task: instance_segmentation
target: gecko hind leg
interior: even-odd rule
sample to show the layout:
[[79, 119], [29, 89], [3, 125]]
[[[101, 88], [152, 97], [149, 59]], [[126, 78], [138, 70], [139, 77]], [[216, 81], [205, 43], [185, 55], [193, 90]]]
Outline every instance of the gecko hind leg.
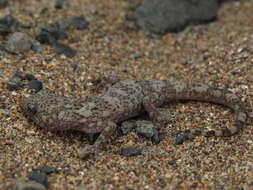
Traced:
[[[83, 159], [89, 157], [90, 155], [94, 155], [102, 151], [106, 146], [108, 144], [112, 143], [113, 139], [114, 140], [118, 133], [117, 132], [117, 124], [113, 122], [109, 121], [104, 121], [98, 124], [99, 125], [104, 129], [102, 131], [96, 140], [94, 144], [90, 145], [85, 145], [85, 147], [79, 149], [78, 152], [78, 157], [82, 158]], [[102, 127], [103, 126], [105, 127]]]
[[151, 96], [149, 96], [144, 98], [143, 103], [144, 108], [147, 113], [148, 113], [149, 117], [157, 129], [161, 129], [163, 126], [171, 121], [171, 117], [167, 114], [166, 115], [163, 111], [159, 110], [160, 104], [158, 100], [157, 102], [156, 94], [155, 94]]
[[145, 97], [143, 100], [143, 105], [146, 112], [148, 113], [149, 117], [154, 125], [156, 132], [154, 136], [152, 137], [152, 141], [157, 144], [157, 143], [161, 142], [160, 141], [164, 136], [166, 134], [164, 130], [164, 126], [171, 121], [171, 117], [159, 110], [159, 108], [161, 104], [160, 99], [163, 99], [163, 97], [158, 97], [157, 95], [159, 94], [153, 94], [153, 95]]

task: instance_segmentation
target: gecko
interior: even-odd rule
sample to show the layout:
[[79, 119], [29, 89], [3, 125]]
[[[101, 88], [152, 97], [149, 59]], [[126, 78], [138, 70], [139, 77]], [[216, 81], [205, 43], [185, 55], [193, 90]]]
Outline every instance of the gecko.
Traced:
[[108, 143], [111, 143], [116, 137], [118, 125], [122, 122], [137, 116], [146, 111], [155, 128], [160, 129], [162, 121], [158, 110], [163, 104], [179, 100], [190, 100], [210, 102], [223, 105], [233, 110], [235, 117], [231, 127], [224, 126], [220, 129], [215, 130], [193, 129], [188, 130], [188, 135], [193, 138], [198, 135], [223, 137], [221, 136], [230, 136], [236, 134], [246, 122], [247, 118], [246, 108], [240, 98], [230, 91], [226, 89], [218, 88], [199, 83], [193, 83], [173, 82], [154, 80], [122, 79], [115, 77], [100, 95], [86, 96], [79, 98], [72, 98], [59, 95], [52, 91], [44, 89], [28, 97], [23, 98], [20, 102], [20, 106], [23, 114], [41, 128], [54, 132], [68, 130], [74, 130], [83, 132], [87, 134], [100, 133], [93, 145], [88, 144], [80, 149], [78, 155], [82, 158], [96, 154], [104, 149]]

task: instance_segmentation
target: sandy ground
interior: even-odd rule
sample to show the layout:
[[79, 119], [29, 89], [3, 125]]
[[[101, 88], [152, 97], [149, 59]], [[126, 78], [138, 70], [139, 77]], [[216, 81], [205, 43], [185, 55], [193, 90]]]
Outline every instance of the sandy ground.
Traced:
[[[29, 172], [34, 168], [45, 165], [49, 165], [57, 169], [58, 173], [50, 175], [48, 179], [51, 184], [49, 190], [114, 189], [138, 190], [167, 189], [214, 189], [245, 190], [253, 189], [253, 131], [252, 127], [253, 105], [253, 1], [234, 2], [223, 4], [219, 10], [218, 20], [208, 25], [195, 26], [188, 31], [177, 34], [170, 34], [157, 38], [150, 38], [140, 31], [130, 31], [124, 24], [124, 18], [125, 6], [123, 1], [109, 0], [105, 1], [95, 0], [81, 0], [69, 1], [68, 5], [62, 10], [54, 10], [50, 5], [49, 0], [41, 1], [23, 0], [25, 1], [11, 1], [8, 7], [0, 9], [0, 18], [11, 12], [19, 22], [25, 25], [50, 22], [54, 20], [62, 20], [67, 17], [84, 15], [90, 22], [89, 29], [82, 31], [73, 30], [69, 32], [69, 39], [63, 42], [78, 50], [78, 54], [72, 58], [55, 54], [49, 46], [43, 45], [44, 51], [38, 54], [29, 52], [22, 56], [14, 55], [1, 51], [0, 72], [0, 93], [1, 97], [0, 130], [0, 189], [7, 189], [14, 180], [24, 180]], [[192, 141], [188, 141], [181, 145], [174, 145], [173, 131], [196, 127], [215, 128], [225, 124], [229, 126], [232, 116], [230, 110], [224, 107], [207, 103], [191, 102], [170, 104], [165, 106], [166, 110], [172, 114], [172, 122], [166, 126], [167, 136], [160, 144], [156, 145], [132, 132], [125, 136], [119, 137], [114, 144], [109, 146], [108, 150], [89, 160], [81, 160], [76, 157], [76, 150], [88, 141], [81, 133], [67, 132], [56, 134], [40, 130], [33, 124], [28, 122], [21, 112], [18, 103], [22, 97], [30, 94], [25, 90], [11, 92], [6, 89], [5, 82], [17, 70], [32, 73], [43, 83], [44, 87], [63, 93], [67, 96], [78, 97], [88, 94], [94, 94], [90, 89], [90, 80], [96, 79], [108, 74], [116, 74], [126, 78], [159, 79], [173, 81], [182, 81], [201, 82], [216, 86], [228, 88], [237, 94], [245, 102], [250, 118], [248, 123], [238, 135], [227, 138], [211, 138], [199, 137]], [[144, 155], [133, 157], [122, 157], [112, 152], [131, 145], [147, 151]], [[35, 28], [24, 30], [35, 35]], [[44, 7], [49, 7], [45, 14], [40, 14]], [[73, 71], [73, 64], [77, 64], [77, 69]], [[4, 39], [0, 38], [2, 44]]]

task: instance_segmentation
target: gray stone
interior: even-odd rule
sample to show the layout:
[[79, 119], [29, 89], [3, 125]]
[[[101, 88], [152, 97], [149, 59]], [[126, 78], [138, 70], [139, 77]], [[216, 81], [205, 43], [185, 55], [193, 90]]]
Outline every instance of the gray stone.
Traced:
[[0, 35], [5, 36], [12, 32], [18, 31], [19, 27], [19, 23], [17, 22], [15, 18], [10, 15], [6, 15], [6, 16], [0, 19]]
[[136, 122], [136, 127], [135, 129], [138, 134], [147, 138], [152, 138], [156, 133], [156, 128], [155, 130], [153, 123], [151, 121], [147, 121], [141, 120]]
[[35, 171], [31, 171], [28, 175], [27, 177], [29, 180], [33, 180], [45, 186], [45, 187], [49, 187], [50, 184], [49, 183], [47, 179], [47, 175], [44, 173], [42, 173], [38, 171], [34, 170]]
[[123, 148], [120, 150], [113, 153], [118, 154], [120, 155], [129, 157], [132, 156], [137, 156], [142, 154], [142, 150], [139, 149], [135, 147], [130, 146], [130, 147]]
[[69, 19], [69, 24], [73, 27], [79, 30], [82, 30], [87, 28], [89, 24], [89, 22], [84, 18], [86, 17], [80, 16], [73, 16], [75, 17], [71, 17], [70, 21]]
[[126, 121], [122, 123], [120, 127], [121, 131], [123, 134], [124, 135], [128, 134], [134, 127], [135, 129], [135, 122], [131, 121]]
[[184, 29], [188, 25], [203, 23], [213, 20], [217, 17], [218, 4], [216, 0], [144, 0], [143, 4], [138, 7], [135, 11], [134, 15], [137, 20], [137, 24], [147, 33], [152, 34], [163, 34], [167, 32], [176, 32]]
[[30, 50], [32, 45], [32, 41], [30, 37], [25, 33], [20, 32], [16, 32], [9, 36], [9, 37], [6, 43], [5, 44], [4, 48], [9, 52], [14, 53], [23, 53]]
[[46, 190], [46, 187], [41, 184], [31, 181], [26, 182], [24, 181], [16, 181], [14, 185], [14, 189], [17, 190]]
[[42, 44], [47, 44], [52, 45], [58, 41], [59, 40], [63, 40], [67, 38], [67, 30], [68, 28], [66, 24], [58, 21], [54, 21], [56, 22], [50, 24], [46, 24], [42, 26], [38, 27], [36, 36], [36, 40], [40, 42]]
[[178, 136], [177, 137], [175, 140], [175, 145], [179, 145], [184, 143], [186, 141], [190, 139], [188, 134], [184, 133], [182, 134], [181, 134]]
[[14, 77], [12, 77], [7, 80], [5, 84], [6, 84], [6, 88], [10, 91], [15, 91], [19, 90], [23, 87], [22, 80], [18, 77], [12, 76]]
[[41, 90], [42, 88], [43, 90], [43, 85], [41, 81], [37, 80], [32, 80], [27, 84], [27, 88], [32, 89], [33, 89], [37, 92]]
[[43, 51], [43, 47], [42, 47], [40, 42], [36, 40], [32, 40], [32, 45], [31, 50], [32, 48], [33, 52], [37, 53], [41, 53]]
[[54, 49], [54, 50], [56, 53], [65, 55], [67, 57], [71, 58], [75, 56], [77, 52], [75, 52], [77, 51], [73, 49], [67, 45], [62, 43], [57, 42], [53, 45]]

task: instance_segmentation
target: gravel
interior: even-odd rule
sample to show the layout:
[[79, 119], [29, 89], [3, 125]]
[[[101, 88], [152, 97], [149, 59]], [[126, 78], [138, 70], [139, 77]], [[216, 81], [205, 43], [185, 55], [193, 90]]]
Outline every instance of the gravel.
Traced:
[[[69, 1], [60, 9], [49, 9], [50, 0], [40, 1], [27, 0], [25, 1], [10, 1], [6, 7], [0, 9], [2, 17], [11, 12], [22, 26], [29, 24], [31, 28], [20, 28], [21, 32], [26, 32], [35, 39], [37, 25], [45, 23], [52, 23], [57, 20], [83, 15], [90, 23], [88, 28], [84, 30], [78, 30], [71, 28], [68, 32], [68, 38], [61, 41], [74, 49], [78, 49], [78, 54], [71, 58], [56, 54], [52, 51], [52, 47], [41, 43], [44, 50], [40, 53], [26, 52], [22, 59], [17, 55], [6, 53], [1, 56], [0, 73], [0, 105], [2, 113], [0, 119], [0, 189], [8, 189], [16, 180], [25, 181], [26, 177], [33, 169], [48, 165], [54, 168], [59, 172], [48, 175], [49, 190], [106, 189], [144, 189], [148, 190], [157, 189], [202, 189], [247, 190], [253, 188], [253, 156], [253, 128], [252, 124], [253, 108], [253, 58], [252, 49], [253, 39], [252, 35], [253, 1], [246, 0], [238, 1], [230, 1], [221, 5], [218, 14], [218, 20], [212, 23], [203, 31], [200, 26], [192, 27], [184, 33], [174, 34], [168, 34], [155, 38], [148, 37], [141, 31], [132, 31], [125, 27], [124, 23], [125, 1], [78, 0], [74, 1]], [[84, 135], [76, 132], [52, 133], [39, 129], [22, 115], [18, 105], [21, 98], [30, 94], [30, 90], [26, 88], [16, 91], [7, 91], [5, 81], [13, 76], [13, 72], [18, 71], [26, 73], [32, 73], [35, 78], [43, 83], [43, 88], [57, 91], [67, 96], [76, 98], [86, 95], [95, 95], [100, 89], [88, 82], [100, 78], [104, 75], [115, 74], [123, 78], [131, 77], [142, 79], [148, 79], [193, 82], [201, 82], [216, 86], [228, 88], [239, 96], [245, 102], [250, 118], [247, 125], [235, 136], [225, 138], [207, 137], [197, 137], [193, 140], [189, 140], [180, 145], [174, 145], [176, 132], [198, 127], [206, 129], [219, 128], [225, 125], [230, 126], [232, 117], [231, 111], [225, 107], [211, 104], [190, 101], [184, 102], [172, 102], [164, 105], [164, 109], [171, 114], [171, 122], [165, 125], [166, 138], [158, 144], [144, 138], [139, 137], [134, 130], [116, 139], [114, 143], [96, 157], [88, 160], [81, 160], [76, 157], [76, 152], [80, 147], [88, 142]], [[150, 153], [129, 157], [114, 154], [114, 151], [131, 146], [143, 150], [152, 150]], [[141, 55], [137, 60], [130, 57], [136, 52]], [[5, 36], [0, 36], [1, 45], [5, 40]], [[79, 64], [76, 69], [71, 68], [73, 64]], [[26, 85], [29, 81], [21, 81]], [[112, 61], [118, 64], [111, 65]], [[144, 120], [140, 117], [135, 120]]]

